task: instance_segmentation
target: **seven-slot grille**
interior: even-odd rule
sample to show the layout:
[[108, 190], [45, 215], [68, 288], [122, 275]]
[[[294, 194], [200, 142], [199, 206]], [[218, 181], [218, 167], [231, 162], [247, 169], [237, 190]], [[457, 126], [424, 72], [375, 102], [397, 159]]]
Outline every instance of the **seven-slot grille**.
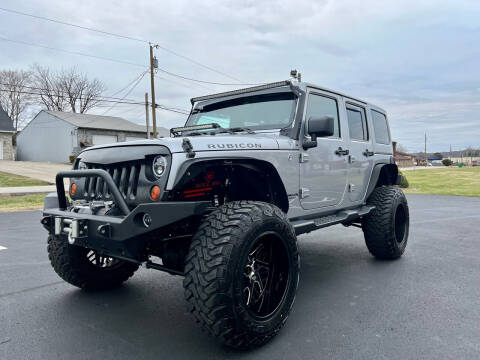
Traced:
[[[137, 189], [141, 165], [138, 161], [134, 163], [128, 163], [112, 165], [113, 166], [88, 165], [88, 169], [102, 169], [108, 172], [117, 186], [120, 192], [125, 198], [134, 200], [137, 194]], [[109, 200], [112, 197], [107, 185], [102, 178], [99, 177], [85, 178], [85, 196], [89, 198]]]

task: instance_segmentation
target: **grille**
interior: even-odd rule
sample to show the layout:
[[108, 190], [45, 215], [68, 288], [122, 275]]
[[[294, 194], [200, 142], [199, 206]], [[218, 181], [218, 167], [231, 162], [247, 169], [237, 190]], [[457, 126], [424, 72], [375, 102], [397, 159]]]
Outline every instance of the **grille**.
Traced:
[[[107, 171], [111, 176], [114, 182], [125, 199], [129, 199], [134, 200], [137, 195], [137, 191], [139, 176], [141, 168], [141, 163], [135, 163], [133, 164], [123, 164], [108, 166], [88, 165], [88, 169], [101, 169]], [[112, 196], [107, 185], [102, 178], [99, 177], [85, 178], [85, 196], [89, 198], [107, 200], [113, 197]]]

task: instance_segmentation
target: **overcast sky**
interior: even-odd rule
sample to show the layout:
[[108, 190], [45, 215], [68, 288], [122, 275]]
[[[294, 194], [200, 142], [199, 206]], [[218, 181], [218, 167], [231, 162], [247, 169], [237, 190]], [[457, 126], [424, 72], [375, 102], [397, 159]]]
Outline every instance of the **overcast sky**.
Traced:
[[[273, 1], [196, 1], [172, 0], [152, 1], [60, 0], [36, 1], [2, 0], [0, 6], [151, 41], [246, 82], [270, 82], [288, 78], [290, 69], [295, 68], [301, 72], [304, 80], [362, 98], [386, 109], [389, 115], [393, 137], [410, 151], [423, 151], [423, 136], [427, 131], [430, 151], [448, 150], [451, 143], [454, 150], [468, 146], [480, 147], [480, 1], [405, 1], [323, 1], [319, 0]], [[148, 66], [148, 48], [146, 44], [117, 38], [0, 11], [0, 69], [26, 69], [34, 62], [54, 68], [74, 66], [103, 81], [108, 88], [106, 95], [114, 94], [144, 71], [141, 67], [68, 54], [4, 41], [2, 37], [125, 61]], [[227, 86], [197, 85], [159, 72], [156, 81], [157, 103], [189, 110], [191, 97], [231, 89]], [[162, 68], [182, 75], [210, 81], [229, 82], [233, 80], [158, 49], [155, 53]], [[106, 114], [121, 116], [137, 122], [144, 122], [145, 114], [143, 107], [118, 105]], [[182, 125], [186, 116], [158, 110], [158, 124], [167, 127]], [[128, 98], [143, 100], [145, 91], [149, 91], [149, 79], [146, 75]], [[101, 108], [91, 113], [102, 113], [107, 109]]]

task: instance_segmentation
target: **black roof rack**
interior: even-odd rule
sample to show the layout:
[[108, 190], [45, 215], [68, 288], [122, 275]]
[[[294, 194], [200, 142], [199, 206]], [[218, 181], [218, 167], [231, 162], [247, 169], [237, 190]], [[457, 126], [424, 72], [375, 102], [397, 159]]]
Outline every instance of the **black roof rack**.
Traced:
[[209, 95], [192, 98], [191, 99], [192, 106], [196, 102], [211, 99], [235, 95], [242, 94], [255, 91], [284, 86], [290, 85], [292, 83], [288, 80], [284, 81], [264, 84], [252, 87], [241, 89], [225, 92]]

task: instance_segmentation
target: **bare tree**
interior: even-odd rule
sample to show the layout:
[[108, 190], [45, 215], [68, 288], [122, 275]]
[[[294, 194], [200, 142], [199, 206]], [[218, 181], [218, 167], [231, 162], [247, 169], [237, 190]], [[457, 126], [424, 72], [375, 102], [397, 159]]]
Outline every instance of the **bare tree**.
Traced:
[[50, 110], [66, 111], [69, 107], [73, 113], [85, 113], [99, 103], [101, 94], [105, 91], [105, 87], [103, 83], [97, 79], [89, 80], [87, 74], [79, 72], [75, 67], [67, 70], [62, 70], [59, 72], [51, 72], [50, 69], [34, 64], [32, 68], [34, 80], [36, 88], [38, 103]]
[[32, 78], [31, 72], [22, 70], [4, 70], [0, 72], [0, 105], [13, 122], [13, 125], [17, 131], [19, 126], [23, 125], [25, 111], [30, 104], [32, 99], [30, 86]]
[[35, 64], [32, 67], [33, 80], [35, 88], [35, 98], [38, 104], [45, 106], [49, 110], [64, 111], [67, 107], [66, 98], [63, 92], [62, 88], [57, 79], [57, 75], [52, 73], [48, 68]]

